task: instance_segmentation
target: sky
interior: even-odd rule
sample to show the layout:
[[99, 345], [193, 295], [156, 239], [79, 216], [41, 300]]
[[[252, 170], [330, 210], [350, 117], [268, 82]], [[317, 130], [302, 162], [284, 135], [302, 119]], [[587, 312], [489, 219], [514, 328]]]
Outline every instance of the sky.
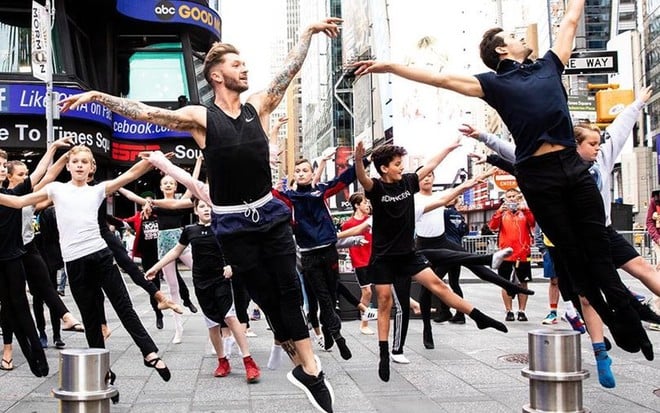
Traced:
[[220, 14], [223, 22], [222, 41], [236, 46], [245, 60], [248, 68], [248, 81], [250, 87], [247, 94], [263, 89], [271, 79], [270, 75], [271, 51], [270, 43], [278, 33], [281, 38], [285, 37], [286, 23], [285, 4], [283, 0], [222, 0]]

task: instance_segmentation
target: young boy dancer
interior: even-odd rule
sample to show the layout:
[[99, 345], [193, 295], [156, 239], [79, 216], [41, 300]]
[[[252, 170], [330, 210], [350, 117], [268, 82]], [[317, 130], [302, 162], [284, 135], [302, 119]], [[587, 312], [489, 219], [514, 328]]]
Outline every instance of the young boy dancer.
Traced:
[[115, 179], [91, 187], [86, 183], [92, 168], [93, 155], [88, 147], [80, 145], [71, 149], [66, 167], [72, 178], [68, 183], [54, 182], [34, 193], [21, 196], [16, 196], [0, 194], [0, 204], [13, 208], [18, 208], [44, 201], [50, 198], [55, 206], [62, 253], [70, 283], [73, 296], [81, 312], [88, 344], [92, 348], [104, 348], [104, 341], [101, 328], [102, 316], [98, 302], [103, 290], [117, 313], [122, 323], [140, 349], [144, 358], [144, 365], [155, 369], [164, 381], [169, 381], [171, 372], [157, 354], [158, 349], [138, 318], [120, 274], [113, 261], [112, 253], [100, 234], [97, 217], [98, 208], [108, 195], [147, 172], [150, 167], [149, 163], [143, 160]]
[[199, 217], [199, 222], [185, 227], [176, 246], [168, 252], [156, 264], [146, 271], [146, 277], [150, 279], [155, 277], [164, 266], [175, 260], [181, 255], [188, 245], [192, 247], [193, 265], [192, 270], [195, 293], [203, 313], [208, 320], [209, 336], [218, 356], [219, 363], [214, 373], [215, 377], [226, 377], [231, 371], [228, 359], [224, 355], [223, 343], [219, 323], [224, 320], [232, 332], [242, 354], [248, 383], [257, 383], [260, 377], [260, 370], [250, 355], [245, 330], [237, 318], [235, 309], [232, 284], [230, 280], [232, 273], [231, 266], [226, 264], [223, 253], [211, 229], [211, 208], [209, 204], [195, 197], [193, 201], [195, 214]]
[[[393, 283], [410, 282], [411, 277], [438, 296], [443, 302], [469, 316], [475, 321], [479, 329], [494, 328], [507, 333], [507, 328], [501, 323], [482, 313], [457, 295], [443, 282], [433, 272], [427, 259], [414, 249], [415, 216], [414, 193], [419, 191], [419, 181], [435, 168], [457, 144], [446, 148], [433, 157], [427, 164], [416, 173], [403, 174], [402, 158], [406, 153], [404, 148], [391, 145], [384, 145], [374, 150], [372, 157], [372, 161], [381, 178], [369, 178], [362, 162], [356, 162], [357, 176], [373, 206], [373, 243], [371, 260], [369, 265], [370, 275], [375, 285], [378, 299], [378, 333], [380, 356], [378, 372], [382, 381], [389, 381], [390, 376], [388, 340], [392, 297], [391, 288]], [[365, 154], [363, 143], [359, 141], [355, 153], [355, 159], [362, 159]]]

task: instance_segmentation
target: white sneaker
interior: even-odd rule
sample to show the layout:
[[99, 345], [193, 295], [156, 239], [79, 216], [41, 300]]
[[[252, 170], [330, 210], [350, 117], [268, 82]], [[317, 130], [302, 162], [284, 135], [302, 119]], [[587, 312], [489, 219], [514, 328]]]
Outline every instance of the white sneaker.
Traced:
[[373, 330], [369, 327], [367, 326], [363, 326], [359, 328], [361, 329], [360, 330], [361, 334], [366, 335], [373, 335], [375, 334]]
[[651, 330], [656, 331], [660, 331], [660, 324], [653, 323], [649, 323], [648, 325], [648, 329]]
[[391, 360], [396, 363], [401, 364], [410, 364], [410, 361], [406, 358], [404, 354], [393, 354], [392, 352], [391, 356]]
[[257, 334], [250, 330], [247, 330], [245, 334], [246, 336], [247, 337], [251, 337], [249, 338], [256, 337], [257, 337]]
[[514, 250], [510, 247], [509, 247], [499, 250], [494, 253], [493, 252], [491, 268], [494, 269], [498, 269], [504, 260], [506, 258], [512, 254]]
[[362, 313], [361, 318], [362, 321], [372, 321], [377, 320], [378, 316], [378, 310], [374, 308], [368, 307], [366, 311]]

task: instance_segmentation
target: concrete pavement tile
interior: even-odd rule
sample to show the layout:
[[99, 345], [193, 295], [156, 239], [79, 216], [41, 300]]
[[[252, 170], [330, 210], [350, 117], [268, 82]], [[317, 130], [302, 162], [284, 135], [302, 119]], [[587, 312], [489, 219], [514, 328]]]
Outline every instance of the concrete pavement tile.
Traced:
[[501, 413], [521, 412], [521, 409], [512, 409], [509, 407], [498, 403], [494, 401], [454, 402], [446, 402], [439, 401], [437, 402], [445, 411], [453, 413], [471, 413], [478, 412]]

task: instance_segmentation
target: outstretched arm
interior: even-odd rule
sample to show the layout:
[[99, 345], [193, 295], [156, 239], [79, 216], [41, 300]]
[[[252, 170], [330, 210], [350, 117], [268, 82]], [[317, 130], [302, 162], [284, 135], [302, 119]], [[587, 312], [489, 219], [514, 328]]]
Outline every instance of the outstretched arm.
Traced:
[[72, 144], [72, 138], [68, 137], [56, 140], [48, 149], [41, 159], [30, 176], [30, 179], [33, 187], [43, 178], [52, 162], [56, 152], [60, 148], [70, 147]]
[[455, 187], [442, 192], [438, 197], [424, 206], [424, 213], [431, 211], [445, 205], [460, 195], [467, 190], [471, 188], [480, 183], [484, 182], [486, 175], [480, 175], [482, 176], [470, 179], [465, 181], [459, 185]]
[[192, 195], [205, 202], [210, 203], [211, 202], [208, 192], [208, 185], [194, 178], [183, 169], [175, 165], [160, 151], [155, 151], [147, 158], [152, 165], [173, 178], [186, 187], [188, 191], [191, 191]]
[[567, 64], [573, 49], [573, 45], [576, 35], [577, 29], [584, 7], [585, 0], [569, 0], [565, 10], [565, 13], [558, 30], [554, 45], [552, 48], [553, 52], [557, 55], [563, 64]]
[[4, 194], [0, 194], [0, 204], [8, 207], [16, 209], [20, 209], [26, 206], [33, 205], [48, 199], [48, 195], [45, 188], [42, 188], [41, 190], [24, 195], [20, 196], [10, 195]]
[[128, 171], [111, 180], [107, 181], [106, 186], [106, 195], [110, 195], [118, 190], [123, 186], [137, 179], [146, 173], [151, 169], [151, 164], [147, 160], [143, 159], [131, 167]]
[[54, 181], [64, 168], [68, 159], [68, 152], [58, 158], [58, 160], [48, 169], [46, 174], [39, 180], [37, 184], [33, 185], [33, 191], [37, 191], [42, 188], [47, 184]]
[[313, 35], [322, 32], [330, 38], [334, 38], [338, 36], [339, 32], [339, 24], [343, 21], [340, 18], [330, 17], [309, 26], [301, 33], [300, 39], [296, 46], [290, 51], [287, 57], [283, 68], [274, 78], [268, 86], [266, 90], [259, 92], [249, 97], [247, 101], [255, 106], [260, 116], [261, 123], [265, 131], [269, 129], [269, 116], [281, 101], [287, 88], [292, 80], [299, 71], [307, 55]]
[[429, 160], [421, 169], [416, 172], [420, 180], [427, 176], [430, 173], [444, 160], [447, 155], [460, 146], [460, 136], [444, 148]]
[[122, 187], [118, 189], [118, 192], [126, 198], [131, 201], [141, 206], [145, 205], [148, 201], [144, 198], [127, 189]]
[[203, 136], [206, 128], [206, 110], [203, 106], [195, 105], [185, 106], [176, 110], [171, 110], [147, 105], [138, 101], [117, 97], [98, 91], [90, 91], [71, 96], [60, 101], [62, 112], [73, 109], [90, 102], [98, 102], [114, 112], [134, 120], [149, 122], [175, 130], [191, 132], [201, 149], [205, 147], [205, 142], [199, 142], [199, 136]]
[[177, 242], [177, 245], [175, 246], [169, 251], [155, 264], [149, 269], [145, 273], [145, 278], [150, 280], [155, 278], [156, 274], [165, 266], [179, 257], [186, 248], [187, 247]]
[[473, 76], [453, 74], [440, 73], [420, 68], [389, 62], [382, 62], [371, 60], [353, 62], [349, 67], [356, 67], [355, 75], [361, 75], [369, 73], [390, 73], [409, 80], [453, 91], [467, 96], [476, 97], [483, 97], [484, 95], [481, 85], [477, 78]]
[[512, 143], [499, 138], [495, 135], [480, 131], [468, 124], [463, 124], [458, 130], [466, 136], [467, 136], [478, 140], [486, 145], [490, 149], [494, 151], [504, 159], [512, 163], [515, 163], [515, 144]]
[[[355, 164], [356, 173], [358, 180], [363, 187], [366, 192], [370, 192], [373, 187], [373, 182], [367, 173], [364, 163], [358, 160]], [[356, 147], [354, 155], [355, 159], [359, 160], [363, 159], [365, 155], [365, 151], [363, 142], [359, 141]]]
[[[314, 170], [314, 175], [312, 181], [312, 187], [316, 186], [320, 181], [323, 174], [325, 170], [327, 162], [330, 159], [334, 156], [334, 150], [322, 157], [315, 171]], [[332, 147], [327, 149], [333, 149]]]

